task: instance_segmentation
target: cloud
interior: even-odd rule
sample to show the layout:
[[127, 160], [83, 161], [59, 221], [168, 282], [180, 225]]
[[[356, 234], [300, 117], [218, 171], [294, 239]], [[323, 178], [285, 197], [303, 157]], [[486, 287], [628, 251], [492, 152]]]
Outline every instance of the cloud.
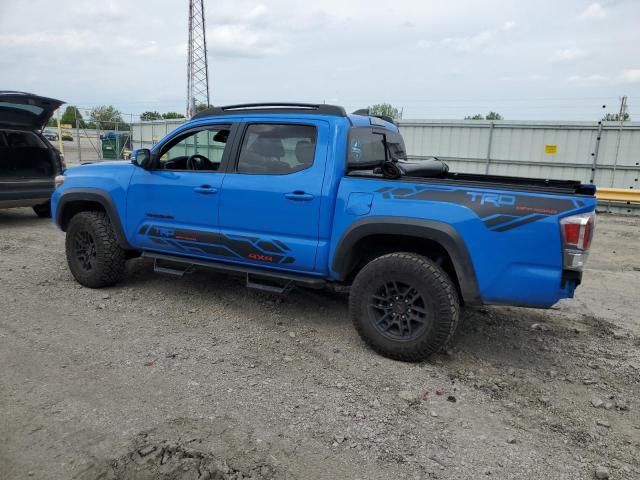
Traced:
[[218, 11], [211, 19], [211, 25], [241, 25], [264, 26], [268, 23], [269, 17], [269, 9], [261, 3], [249, 9], [246, 9], [242, 7]]
[[579, 20], [586, 20], [601, 19], [607, 16], [607, 12], [600, 4], [596, 2], [589, 5], [578, 17]]
[[89, 50], [99, 47], [100, 43], [96, 37], [90, 31], [74, 30], [66, 30], [60, 33], [36, 32], [21, 34], [16, 33], [10, 34], [0, 34], [0, 47], [11, 47], [38, 48], [48, 46], [54, 46], [76, 50]]
[[640, 69], [624, 69], [621, 75], [621, 80], [626, 83], [640, 83]]
[[217, 57], [232, 57], [257, 58], [282, 54], [286, 49], [275, 40], [272, 35], [254, 30], [246, 25], [219, 25], [212, 28], [207, 31], [207, 45], [210, 55]]
[[515, 21], [511, 20], [509, 20], [504, 22], [502, 28], [504, 31], [508, 31], [513, 29], [517, 25]]
[[609, 81], [609, 77], [599, 74], [592, 74], [590, 75], [574, 75], [567, 77], [566, 81], [570, 84], [577, 85], [590, 85], [603, 83]]
[[571, 62], [579, 60], [585, 58], [589, 56], [589, 52], [579, 48], [571, 47], [573, 48], [562, 49], [555, 52], [551, 58], [551, 62], [560, 63]]
[[160, 50], [158, 43], [155, 41], [150, 41], [138, 48], [133, 51], [134, 55], [144, 56], [148, 56], [157, 54]]
[[448, 37], [442, 40], [442, 45], [459, 53], [472, 53], [489, 44], [494, 37], [494, 34], [490, 31], [483, 31], [473, 36], [455, 37]]

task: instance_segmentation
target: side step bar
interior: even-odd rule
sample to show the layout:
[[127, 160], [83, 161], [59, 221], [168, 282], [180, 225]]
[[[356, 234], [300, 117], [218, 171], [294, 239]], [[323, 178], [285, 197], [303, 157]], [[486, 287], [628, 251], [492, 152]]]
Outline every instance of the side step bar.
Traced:
[[143, 252], [142, 257], [154, 259], [154, 272], [182, 276], [196, 267], [200, 267], [235, 274], [246, 274], [247, 287], [278, 294], [286, 294], [296, 285], [318, 289], [323, 288], [326, 284], [325, 280], [313, 277], [285, 272], [276, 272], [240, 265], [236, 265], [228, 263], [149, 252]]

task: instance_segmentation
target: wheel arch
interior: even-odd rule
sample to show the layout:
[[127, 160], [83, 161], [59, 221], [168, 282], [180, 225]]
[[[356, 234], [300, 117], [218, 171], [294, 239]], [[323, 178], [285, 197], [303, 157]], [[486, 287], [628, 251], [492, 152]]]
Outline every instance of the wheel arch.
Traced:
[[346, 230], [338, 243], [333, 257], [332, 268], [340, 281], [348, 281], [370, 260], [378, 256], [396, 251], [408, 251], [424, 255], [438, 261], [456, 284], [465, 304], [482, 304], [475, 272], [466, 244], [455, 228], [448, 224], [436, 221], [391, 217], [372, 217], [357, 221]]
[[56, 224], [65, 232], [69, 222], [74, 215], [83, 211], [104, 211], [107, 215], [114, 229], [116, 238], [120, 247], [127, 250], [133, 250], [133, 247], [128, 242], [115, 206], [113, 201], [107, 193], [98, 190], [88, 189], [70, 189], [62, 194], [57, 204], [55, 216]]

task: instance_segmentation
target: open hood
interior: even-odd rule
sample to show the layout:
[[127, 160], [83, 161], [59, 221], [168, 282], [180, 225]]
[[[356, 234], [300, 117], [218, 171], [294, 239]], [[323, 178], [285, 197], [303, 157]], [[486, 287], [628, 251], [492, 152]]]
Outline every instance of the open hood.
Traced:
[[38, 96], [30, 93], [10, 91], [0, 91], [0, 127], [11, 128], [31, 129], [31, 130], [44, 128], [56, 109], [60, 107], [64, 102], [54, 99]]

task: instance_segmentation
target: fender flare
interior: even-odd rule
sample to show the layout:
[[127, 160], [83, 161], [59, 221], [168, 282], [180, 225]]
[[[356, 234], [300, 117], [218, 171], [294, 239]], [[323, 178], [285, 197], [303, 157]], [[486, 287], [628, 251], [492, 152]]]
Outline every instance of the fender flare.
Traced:
[[114, 203], [110, 196], [104, 191], [93, 189], [74, 188], [64, 191], [58, 200], [55, 217], [55, 222], [60, 228], [64, 230], [62, 223], [63, 214], [66, 206], [71, 203], [77, 201], [90, 201], [100, 204], [104, 209], [107, 214], [114, 229], [117, 241], [121, 248], [128, 250], [133, 250], [127, 239]]
[[451, 259], [453, 265], [464, 302], [469, 305], [482, 303], [475, 272], [466, 244], [456, 229], [450, 225], [439, 221], [380, 216], [363, 219], [354, 223], [344, 232], [337, 245], [332, 262], [332, 269], [338, 276], [338, 280], [344, 280], [351, 265], [351, 252], [357, 242], [369, 236], [378, 234], [406, 236], [430, 240], [438, 243], [445, 249]]

